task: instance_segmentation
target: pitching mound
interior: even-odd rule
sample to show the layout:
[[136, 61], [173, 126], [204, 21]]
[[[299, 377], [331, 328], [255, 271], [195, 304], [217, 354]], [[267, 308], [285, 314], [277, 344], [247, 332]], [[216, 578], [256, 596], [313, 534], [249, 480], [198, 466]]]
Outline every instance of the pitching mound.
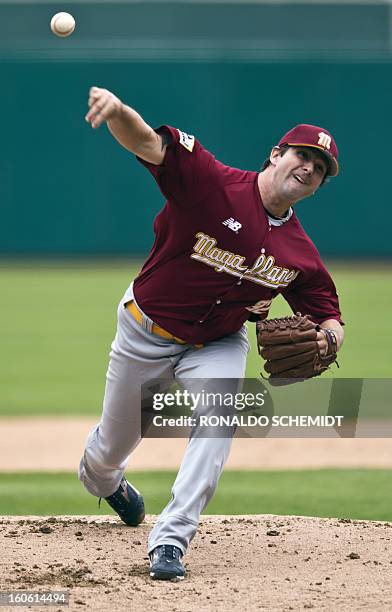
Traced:
[[[28, 590], [51, 591], [64, 589], [70, 592], [70, 610], [90, 609], [96, 611], [144, 610], [153, 611], [171, 610], [183, 612], [197, 610], [303, 610], [387, 610], [392, 610], [392, 523], [277, 516], [205, 516], [186, 559], [187, 576], [183, 582], [155, 582], [150, 579], [146, 549], [147, 536], [155, 517], [147, 517], [146, 522], [137, 528], [128, 528], [116, 518], [98, 517], [0, 517], [0, 541], [1, 545], [0, 578], [1, 590]], [[48, 610], [42, 606], [33, 606], [34, 610]], [[63, 610], [68, 608], [58, 606], [50, 609]]]

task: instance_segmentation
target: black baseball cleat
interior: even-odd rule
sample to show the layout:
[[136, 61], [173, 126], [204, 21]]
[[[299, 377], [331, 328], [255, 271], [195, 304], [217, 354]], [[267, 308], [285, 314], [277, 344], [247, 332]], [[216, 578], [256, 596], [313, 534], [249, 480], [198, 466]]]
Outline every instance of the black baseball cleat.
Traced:
[[159, 580], [182, 580], [185, 575], [185, 570], [182, 561], [182, 555], [181, 551], [177, 546], [171, 545], [159, 545], [149, 554], [150, 560], [150, 575], [152, 579]]
[[137, 526], [142, 522], [145, 516], [144, 499], [137, 489], [130, 484], [125, 478], [123, 478], [118, 489], [111, 495], [105, 498], [104, 498], [116, 513], [119, 515], [123, 522], [130, 526]]

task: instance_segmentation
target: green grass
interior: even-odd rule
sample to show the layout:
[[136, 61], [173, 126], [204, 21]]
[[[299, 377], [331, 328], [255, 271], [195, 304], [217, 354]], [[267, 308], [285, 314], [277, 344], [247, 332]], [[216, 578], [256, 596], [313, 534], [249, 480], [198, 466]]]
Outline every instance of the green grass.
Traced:
[[[30, 262], [2, 263], [0, 267], [0, 361], [2, 365], [0, 373], [0, 415], [53, 414], [100, 414], [108, 356], [116, 324], [116, 307], [125, 289], [140, 267], [138, 262], [112, 262]], [[340, 294], [343, 313], [346, 324], [346, 341], [340, 355], [341, 370], [334, 370], [334, 375], [340, 377], [390, 377], [392, 373], [392, 325], [389, 313], [392, 300], [392, 271], [385, 266], [365, 267], [360, 263], [356, 266], [330, 266]], [[259, 377], [260, 361], [254, 346], [254, 325], [250, 325], [252, 349], [248, 361], [247, 376]], [[271, 316], [289, 313], [288, 306], [279, 297], [274, 303]]]
[[[223, 474], [216, 494], [206, 510], [205, 514], [270, 514], [330, 517], [343, 517], [355, 519], [392, 520], [392, 493], [389, 470], [347, 470], [330, 469], [324, 470], [286, 471], [267, 472], [251, 471], [246, 472], [228, 471]], [[114, 514], [104, 501], [98, 509], [98, 499], [88, 494], [79, 482], [75, 474], [65, 473], [54, 474], [42, 473], [21, 474], [2, 473], [0, 477], [0, 515]], [[132, 476], [132, 481], [144, 494], [147, 513], [159, 514], [170, 498], [170, 489], [175, 477], [175, 472], [138, 472]]]
[[34, 262], [30, 265], [16, 264], [0, 267], [0, 333], [1, 341], [0, 360], [2, 364], [0, 375], [0, 415], [35, 414], [98, 414], [101, 408], [110, 344], [115, 334], [117, 305], [139, 266], [135, 264], [59, 263], [38, 264]]

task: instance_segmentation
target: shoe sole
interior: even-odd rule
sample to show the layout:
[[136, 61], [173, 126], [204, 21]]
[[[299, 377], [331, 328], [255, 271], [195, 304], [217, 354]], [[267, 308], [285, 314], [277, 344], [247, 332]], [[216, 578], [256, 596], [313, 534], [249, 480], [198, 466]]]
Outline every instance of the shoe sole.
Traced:
[[154, 572], [150, 572], [150, 577], [155, 580], [163, 580], [180, 581], [184, 579], [184, 576], [174, 575], [172, 573], [164, 572], [160, 572], [158, 573]]

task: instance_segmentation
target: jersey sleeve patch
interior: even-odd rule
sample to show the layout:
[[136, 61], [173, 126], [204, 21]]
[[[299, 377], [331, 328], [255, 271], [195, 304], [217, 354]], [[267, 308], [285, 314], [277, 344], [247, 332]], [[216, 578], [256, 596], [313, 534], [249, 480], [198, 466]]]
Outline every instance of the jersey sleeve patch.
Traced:
[[195, 141], [195, 137], [179, 130], [178, 129], [179, 137], [179, 141], [182, 146], [190, 152], [192, 152], [194, 147]]

